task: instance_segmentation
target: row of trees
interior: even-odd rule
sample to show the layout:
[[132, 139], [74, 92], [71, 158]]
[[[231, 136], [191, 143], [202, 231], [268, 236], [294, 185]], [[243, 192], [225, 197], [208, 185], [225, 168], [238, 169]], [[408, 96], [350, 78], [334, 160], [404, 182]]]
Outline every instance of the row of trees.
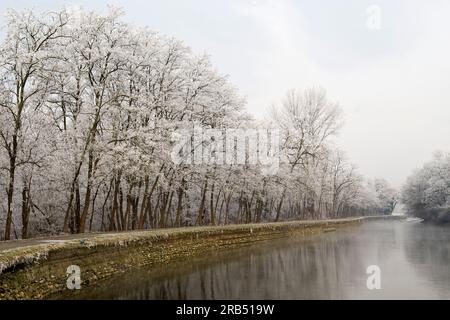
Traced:
[[[195, 55], [181, 42], [146, 29], [135, 28], [120, 21], [120, 10], [113, 9], [106, 15], [64, 9], [39, 15], [31, 11], [8, 13], [7, 34], [0, 47], [0, 202], [0, 226], [3, 239], [24, 238], [44, 233], [124, 230], [176, 226], [259, 222], [295, 218], [321, 219], [366, 214], [386, 214], [392, 211], [396, 193], [382, 180], [366, 182], [340, 152], [329, 143], [329, 138], [336, 134], [341, 124], [341, 111], [338, 105], [329, 101], [324, 90], [290, 91], [280, 105], [275, 108], [270, 121], [260, 124], [245, 113], [245, 102], [226, 78], [215, 71], [206, 56]], [[210, 165], [196, 166], [173, 162], [170, 155], [173, 147], [172, 132], [194, 124], [213, 129], [275, 127], [280, 130], [280, 168], [274, 175], [263, 175], [258, 165]]]
[[441, 152], [436, 152], [432, 160], [425, 164], [422, 168], [415, 171], [408, 179], [402, 190], [401, 198], [409, 214], [425, 219], [440, 222], [450, 222], [450, 213], [448, 209], [450, 208], [450, 154]]

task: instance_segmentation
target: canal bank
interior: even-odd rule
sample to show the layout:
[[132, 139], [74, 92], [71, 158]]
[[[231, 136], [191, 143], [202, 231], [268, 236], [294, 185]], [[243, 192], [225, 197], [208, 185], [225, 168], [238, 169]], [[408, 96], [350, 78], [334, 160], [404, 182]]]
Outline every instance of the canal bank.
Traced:
[[236, 225], [213, 227], [197, 227], [128, 232], [79, 236], [72, 238], [51, 238], [24, 242], [30, 245], [23, 246], [20, 241], [9, 244], [8, 249], [0, 251], [0, 299], [42, 299], [67, 290], [67, 268], [72, 265], [80, 266], [82, 286], [88, 286], [116, 274], [122, 273], [136, 267], [162, 265], [215, 251], [247, 246], [261, 241], [292, 236], [301, 236], [330, 231], [343, 227], [359, 225], [365, 220], [379, 219], [384, 217], [357, 218], [317, 221], [295, 221], [275, 223]]

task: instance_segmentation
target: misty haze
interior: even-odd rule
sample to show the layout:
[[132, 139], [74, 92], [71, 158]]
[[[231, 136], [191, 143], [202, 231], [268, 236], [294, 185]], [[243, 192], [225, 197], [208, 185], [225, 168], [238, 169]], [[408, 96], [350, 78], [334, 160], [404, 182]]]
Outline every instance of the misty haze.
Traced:
[[[268, 300], [365, 299], [450, 299], [450, 134], [449, 29], [450, 2], [446, 1], [348, 1], [344, 4], [329, 0], [313, 1], [232, 0], [219, 2], [202, 0], [136, 1], [4, 1], [0, 5], [0, 290], [0, 300], [28, 299], [227, 300], [261, 300], [260, 305], [224, 305], [223, 314], [271, 314], [279, 306], [263, 303]], [[181, 304], [171, 313], [207, 317], [218, 310]]]

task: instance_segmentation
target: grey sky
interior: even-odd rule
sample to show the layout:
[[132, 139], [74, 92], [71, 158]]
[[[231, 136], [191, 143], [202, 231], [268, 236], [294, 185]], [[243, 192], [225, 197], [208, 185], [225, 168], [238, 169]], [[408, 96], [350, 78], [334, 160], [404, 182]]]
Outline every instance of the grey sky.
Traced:
[[[176, 36], [199, 53], [205, 52], [211, 55], [213, 63], [221, 73], [229, 74], [232, 82], [247, 99], [249, 112], [261, 117], [269, 105], [279, 100], [288, 89], [319, 85], [326, 88], [331, 98], [340, 102], [345, 112], [345, 123], [337, 142], [367, 177], [384, 177], [399, 187], [409, 173], [431, 157], [432, 152], [438, 149], [449, 150], [450, 124], [450, 80], [450, 45], [448, 38], [450, 27], [450, 2], [443, 0], [426, 1], [412, 0], [383, 0], [379, 1], [351, 0], [344, 1], [326, 0], [291, 1], [267, 0], [172, 0], [146, 1], [142, 0], [88, 1], [69, 1], [59, 0], [45, 1], [1, 0], [0, 12], [8, 8], [20, 9], [33, 7], [41, 10], [56, 9], [64, 5], [73, 5], [105, 12], [107, 3], [125, 8], [126, 15], [123, 19], [138, 25], [146, 25], [165, 34]], [[367, 15], [366, 10], [369, 5], [378, 5], [381, 10], [381, 29], [377, 32], [366, 27]]]

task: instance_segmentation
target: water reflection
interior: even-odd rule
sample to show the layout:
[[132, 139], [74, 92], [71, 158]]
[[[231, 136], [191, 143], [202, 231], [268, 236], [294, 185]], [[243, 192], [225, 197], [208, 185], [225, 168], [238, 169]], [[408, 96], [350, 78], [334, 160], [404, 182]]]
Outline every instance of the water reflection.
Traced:
[[[343, 231], [316, 236], [306, 239], [283, 239], [228, 252], [218, 252], [207, 257], [150, 270], [144, 269], [114, 278], [96, 287], [85, 288], [78, 292], [71, 292], [69, 298], [120, 299], [379, 299], [450, 298], [450, 273], [449, 268], [450, 230], [442, 227], [428, 226], [416, 222], [396, 222], [373, 222]], [[382, 290], [368, 290], [366, 286], [366, 268], [373, 264], [380, 266], [382, 273]]]
[[436, 290], [438, 295], [443, 298], [450, 298], [449, 292], [450, 280], [450, 229], [448, 226], [418, 225], [408, 228], [408, 237], [409, 241], [405, 243], [405, 252], [407, 258], [415, 268], [417, 272], [421, 274], [426, 282], [431, 284]]

